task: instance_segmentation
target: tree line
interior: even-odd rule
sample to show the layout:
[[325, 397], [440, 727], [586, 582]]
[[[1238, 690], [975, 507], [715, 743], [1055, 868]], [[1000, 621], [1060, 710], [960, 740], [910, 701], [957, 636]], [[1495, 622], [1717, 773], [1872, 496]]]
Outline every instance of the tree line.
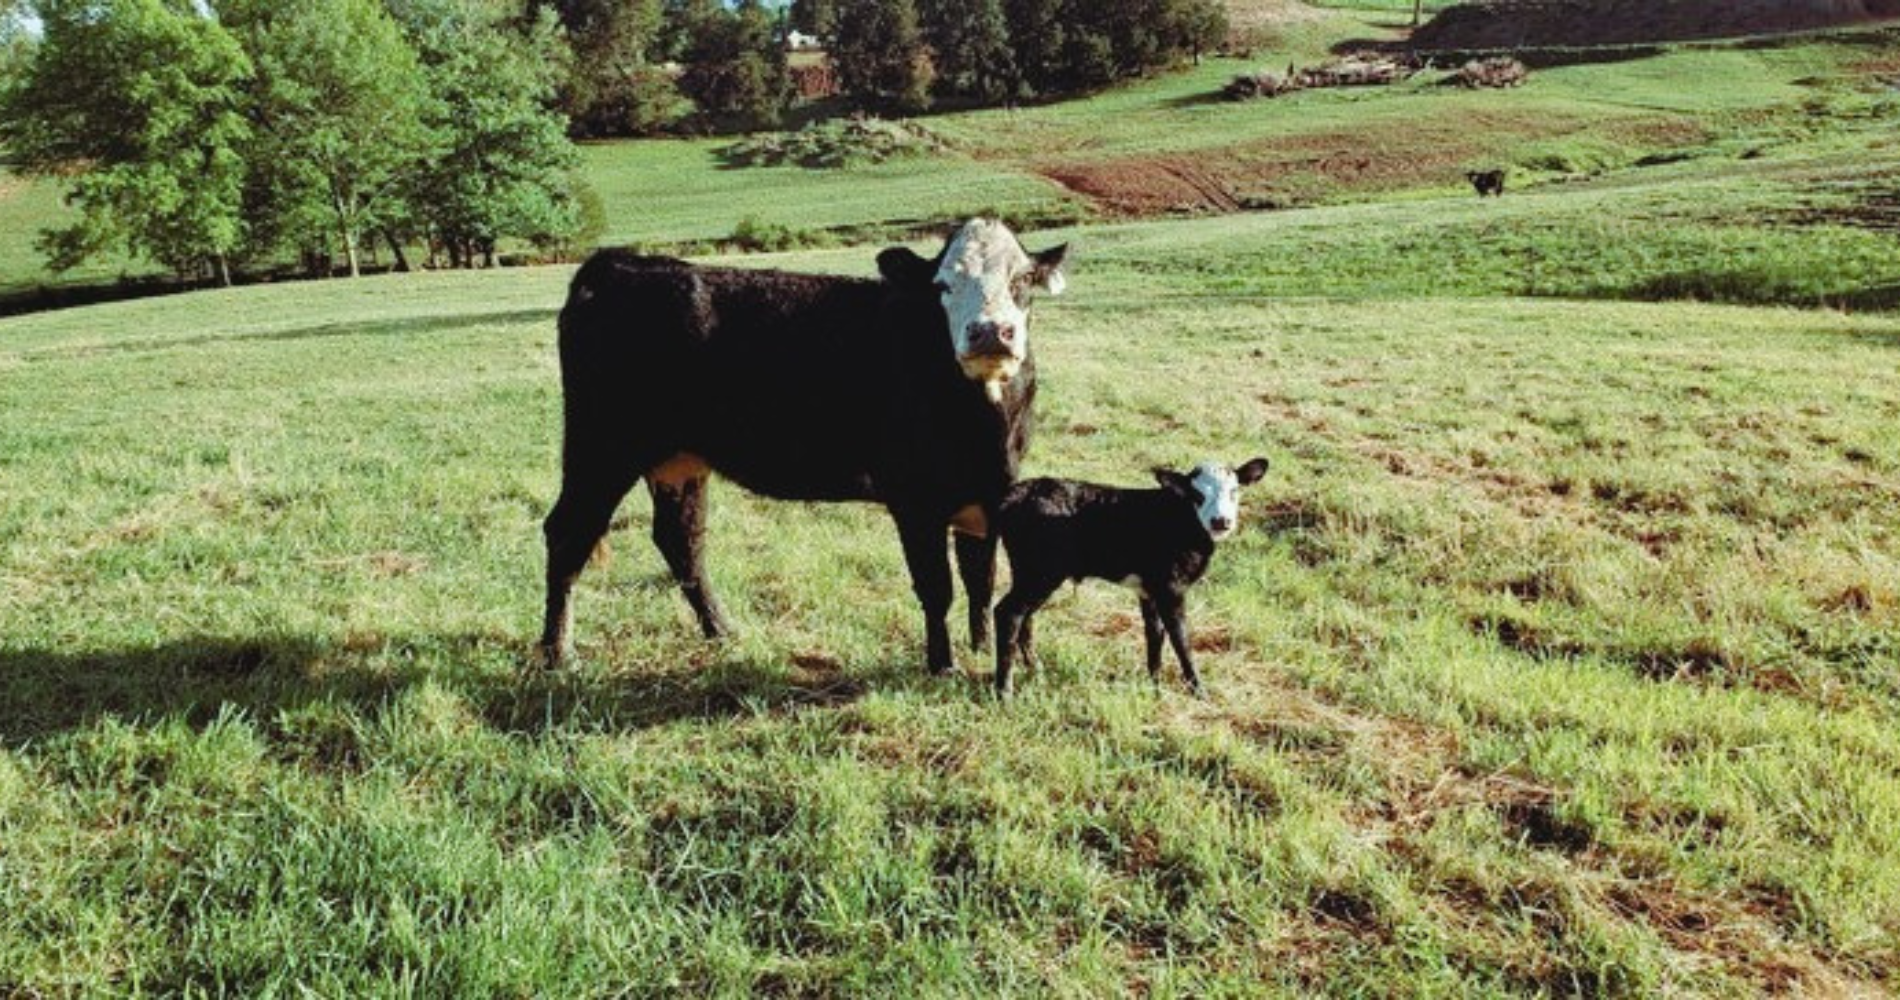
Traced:
[[921, 111], [937, 101], [1000, 103], [1091, 89], [1200, 54], [1220, 44], [1228, 29], [1222, 0], [798, 0], [778, 9], [753, 0], [530, 0], [530, 12], [552, 12], [564, 30], [574, 67], [560, 97], [580, 136], [642, 135], [685, 124], [689, 127], [751, 128], [778, 125], [795, 98], [784, 41], [793, 28], [821, 41], [841, 95], [859, 108], [904, 112]]
[[187, 276], [220, 279], [294, 260], [313, 273], [360, 272], [367, 255], [385, 250], [402, 269], [412, 248], [427, 246], [433, 264], [491, 264], [499, 240], [555, 247], [575, 240], [601, 212], [581, 179], [571, 137], [638, 135], [676, 128], [749, 128], [777, 126], [794, 100], [786, 41], [794, 28], [822, 39], [838, 91], [855, 107], [909, 113], [943, 99], [992, 104], [1092, 88], [1202, 52], [1226, 33], [1221, 0], [800, 0], [775, 8], [756, 0], [11, 0], [0, 0], [0, 143], [16, 171], [60, 178], [80, 218], [41, 236], [41, 248], [57, 271], [109, 250], [145, 257]]
[[12, 66], [0, 95], [0, 137], [15, 170], [62, 179], [79, 220], [40, 237], [51, 267], [63, 270], [103, 251], [120, 250], [161, 263], [185, 277], [212, 277], [229, 284], [235, 272], [296, 260], [322, 274], [338, 264], [357, 275], [371, 246], [386, 247], [399, 268], [415, 246], [452, 265], [492, 264], [497, 240], [520, 239], [551, 247], [577, 235], [588, 197], [575, 172], [579, 161], [555, 102], [565, 56], [554, 18], [524, 18], [517, 3], [495, 0], [33, 0], [38, 36]]

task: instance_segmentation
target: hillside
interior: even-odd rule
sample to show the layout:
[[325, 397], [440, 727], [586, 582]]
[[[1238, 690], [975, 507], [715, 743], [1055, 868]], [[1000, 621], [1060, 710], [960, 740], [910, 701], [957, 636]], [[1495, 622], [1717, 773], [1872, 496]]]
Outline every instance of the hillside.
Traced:
[[1900, 17], [1900, 0], [1480, 0], [1444, 9], [1412, 36], [1414, 48], [1455, 50], [1652, 43], [1751, 36], [1841, 27]]
[[[830, 169], [736, 165], [728, 155], [731, 137], [592, 143], [583, 148], [583, 173], [605, 208], [605, 242], [687, 253], [711, 250], [743, 227], [775, 233], [778, 247], [872, 241], [924, 230], [956, 217], [988, 211], [1037, 224], [1278, 210], [1434, 198], [1465, 192], [1465, 170], [1508, 166], [1514, 195], [1542, 186], [1637, 183], [1659, 163], [1693, 159], [1704, 172], [1748, 171], [1821, 153], [1844, 160], [1861, 157], [1871, 174], [1888, 171], [1895, 157], [1883, 138], [1895, 114], [1889, 81], [1900, 63], [1900, 34], [1887, 30], [1731, 44], [1663, 47], [1641, 58], [1540, 68], [1527, 86], [1506, 92], [1472, 92], [1441, 85], [1435, 71], [1394, 87], [1311, 93], [1242, 104], [1219, 99], [1220, 88], [1238, 72], [1318, 62], [1351, 38], [1395, 37], [1395, 2], [1325, 9], [1274, 0], [1250, 0], [1242, 6], [1271, 27], [1267, 41], [1248, 58], [1222, 58], [1075, 100], [1009, 109], [946, 112], [920, 117], [913, 125], [936, 137], [938, 154]], [[33, 243], [37, 229], [72, 217], [51, 184], [0, 176], [0, 295], [31, 294], [42, 284], [111, 283], [121, 275], [151, 275], [152, 265], [108, 256], [66, 276], [47, 276]], [[1796, 201], [1836, 199], [1838, 190], [1787, 185]]]

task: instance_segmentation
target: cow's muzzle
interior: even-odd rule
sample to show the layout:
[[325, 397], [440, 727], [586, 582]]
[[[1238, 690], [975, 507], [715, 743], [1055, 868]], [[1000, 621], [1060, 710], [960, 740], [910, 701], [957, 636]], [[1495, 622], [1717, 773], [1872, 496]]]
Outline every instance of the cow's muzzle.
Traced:
[[972, 324], [968, 332], [966, 358], [1015, 358], [1019, 356], [1020, 333], [1013, 324], [986, 321]]

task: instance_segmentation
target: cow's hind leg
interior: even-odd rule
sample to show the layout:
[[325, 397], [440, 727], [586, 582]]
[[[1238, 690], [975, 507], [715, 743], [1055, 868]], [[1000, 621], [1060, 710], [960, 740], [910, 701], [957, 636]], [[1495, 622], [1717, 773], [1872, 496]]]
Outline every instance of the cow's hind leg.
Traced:
[[708, 638], [722, 638], [731, 632], [730, 626], [706, 579], [702, 556], [710, 469], [696, 457], [682, 454], [648, 472], [646, 478], [653, 505], [652, 537]]
[[584, 474], [566, 473], [561, 494], [543, 526], [547, 549], [547, 585], [544, 627], [539, 646], [545, 665], [558, 667], [571, 650], [572, 592], [575, 581], [608, 530], [613, 513], [639, 474], [637, 469], [604, 476], [597, 469]]
[[996, 536], [981, 537], [959, 533], [955, 534], [955, 551], [960, 575], [966, 590], [971, 649], [979, 653], [987, 647], [989, 640], [995, 577], [997, 543]]

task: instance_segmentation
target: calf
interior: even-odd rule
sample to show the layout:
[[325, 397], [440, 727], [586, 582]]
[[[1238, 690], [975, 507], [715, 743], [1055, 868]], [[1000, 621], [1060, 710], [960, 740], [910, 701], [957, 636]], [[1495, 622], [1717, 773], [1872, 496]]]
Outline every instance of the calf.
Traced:
[[1483, 171], [1470, 171], [1465, 175], [1480, 197], [1501, 197], [1505, 190], [1506, 174], [1501, 168]]
[[986, 641], [995, 549], [986, 521], [1015, 477], [1029, 437], [1036, 376], [1028, 323], [1030, 298], [1062, 291], [1064, 247], [1030, 255], [1002, 222], [979, 218], [963, 224], [933, 260], [899, 247], [878, 255], [879, 280], [696, 266], [680, 261], [607, 250], [579, 268], [558, 322], [565, 430], [561, 493], [544, 526], [547, 548], [547, 600], [541, 645], [548, 663], [560, 662], [569, 646], [572, 586], [625, 494], [644, 478], [653, 501], [652, 537], [708, 637], [726, 634], [728, 623], [706, 580], [702, 560], [709, 474], [716, 472], [759, 495], [806, 501], [865, 501], [883, 504], [896, 522], [913, 585], [925, 615], [927, 663], [934, 673], [953, 666], [945, 617], [952, 599], [948, 535], [957, 527], [957, 560], [970, 596], [972, 645]]
[[1016, 649], [1033, 662], [1033, 615], [1064, 582], [1086, 578], [1104, 579], [1134, 587], [1140, 594], [1149, 674], [1158, 681], [1164, 627], [1191, 690], [1202, 692], [1186, 634], [1184, 592], [1204, 575], [1217, 543], [1238, 527], [1238, 488], [1257, 482], [1269, 468], [1266, 458], [1256, 458], [1235, 470], [1209, 461], [1188, 474], [1158, 468], [1155, 473], [1160, 489], [1126, 489], [1068, 480], [1042, 478], [1019, 483], [1006, 497], [994, 523], [1010, 559], [1013, 584], [996, 609], [996, 690], [1004, 696], [1010, 691], [1010, 673]]

